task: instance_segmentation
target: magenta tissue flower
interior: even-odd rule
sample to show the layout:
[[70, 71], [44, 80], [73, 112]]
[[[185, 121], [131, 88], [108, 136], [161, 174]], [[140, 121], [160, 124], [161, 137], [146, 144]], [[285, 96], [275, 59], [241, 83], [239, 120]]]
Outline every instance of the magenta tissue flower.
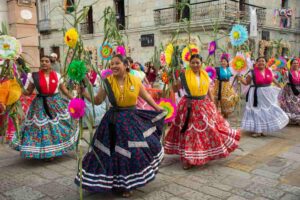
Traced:
[[77, 119], [78, 119], [84, 116], [85, 112], [85, 109], [86, 105], [84, 101], [85, 100], [83, 100], [79, 98], [73, 98], [70, 102], [68, 106], [68, 110], [72, 118]]
[[124, 46], [117, 46], [116, 49], [116, 53], [121, 55], [124, 56], [126, 55], [126, 50]]
[[106, 70], [102, 70], [101, 73], [101, 78], [104, 79], [111, 75], [112, 74], [112, 70], [110, 69], [104, 69]]
[[211, 80], [214, 80], [216, 77], [216, 72], [215, 68], [211, 66], [207, 66], [206, 69], [205, 69], [209, 76]]
[[208, 49], [209, 55], [213, 55], [215, 53], [217, 45], [215, 41], [213, 41], [209, 43], [209, 45]]

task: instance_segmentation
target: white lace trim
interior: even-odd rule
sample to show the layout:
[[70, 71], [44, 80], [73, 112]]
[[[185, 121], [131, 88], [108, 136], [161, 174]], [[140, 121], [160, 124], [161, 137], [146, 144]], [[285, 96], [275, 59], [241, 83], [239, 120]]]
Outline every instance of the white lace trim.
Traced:
[[60, 123], [60, 120], [66, 120], [70, 119], [70, 116], [66, 109], [65, 112], [62, 114], [57, 114], [55, 118], [51, 120], [51, 119], [48, 118], [48, 117], [41, 120], [40, 121], [34, 113], [34, 115], [32, 119], [28, 119], [27, 116], [26, 116], [24, 124], [25, 126], [29, 126], [33, 124], [34, 124], [40, 127], [45, 125], [49, 123], [53, 124], [57, 124], [56, 125]]

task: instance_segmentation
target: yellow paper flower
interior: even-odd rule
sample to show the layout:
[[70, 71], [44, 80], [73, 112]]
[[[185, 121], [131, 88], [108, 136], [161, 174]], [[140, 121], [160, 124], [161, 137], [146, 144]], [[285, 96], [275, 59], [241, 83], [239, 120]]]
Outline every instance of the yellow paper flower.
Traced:
[[191, 55], [198, 54], [199, 54], [199, 49], [196, 45], [190, 44], [190, 45], [184, 48], [182, 52], [182, 60], [187, 63], [188, 62], [190, 61]]
[[75, 48], [76, 45], [78, 40], [78, 34], [75, 28], [72, 28], [68, 30], [65, 34], [65, 35], [64, 39], [66, 44], [71, 48]]
[[172, 60], [172, 56], [174, 51], [174, 48], [172, 44], [170, 42], [166, 48], [165, 53], [165, 57], [167, 65], [170, 66]]

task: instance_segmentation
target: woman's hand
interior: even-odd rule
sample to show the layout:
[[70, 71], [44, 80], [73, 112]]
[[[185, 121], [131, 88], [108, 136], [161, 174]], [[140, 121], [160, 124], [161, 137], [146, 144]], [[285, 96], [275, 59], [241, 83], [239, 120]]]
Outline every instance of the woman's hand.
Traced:
[[158, 105], [156, 105], [155, 108], [156, 111], [160, 112], [161, 111], [165, 111], [165, 109]]

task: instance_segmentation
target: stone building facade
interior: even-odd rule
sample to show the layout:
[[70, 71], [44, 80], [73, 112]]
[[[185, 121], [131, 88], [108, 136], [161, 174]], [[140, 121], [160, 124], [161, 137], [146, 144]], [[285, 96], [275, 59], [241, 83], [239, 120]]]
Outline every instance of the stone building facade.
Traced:
[[[184, 10], [184, 17], [188, 17], [191, 12], [190, 25], [190, 40], [201, 46], [203, 56], [207, 56], [207, 43], [214, 39], [212, 32], [215, 23], [217, 23], [221, 30], [228, 31], [233, 24], [239, 22], [249, 27], [250, 15], [249, 11], [250, 7], [256, 8], [257, 19], [258, 23], [258, 35], [250, 39], [251, 49], [255, 58], [260, 54], [274, 54], [277, 50], [271, 47], [271, 45], [282, 38], [279, 53], [283, 55], [291, 54], [289, 55], [299, 56], [300, 40], [300, 14], [299, 10], [300, 4], [300, 0], [287, 0], [283, 1], [273, 0], [242, 0], [238, 1], [228, 0], [189, 0], [190, 7]], [[105, 6], [112, 6], [116, 11], [118, 19], [118, 23], [124, 25], [121, 31], [124, 35], [125, 43], [128, 48], [128, 54], [134, 59], [143, 63], [150, 60], [154, 53], [155, 46], [158, 47], [162, 44], [166, 44], [171, 38], [173, 32], [176, 31], [179, 25], [178, 20], [178, 12], [173, 5], [181, 0], [99, 0], [97, 4], [93, 5], [86, 23], [81, 24], [81, 34], [86, 46], [95, 52], [100, 45], [103, 39], [103, 22], [101, 19]], [[41, 52], [44, 54], [49, 54], [56, 51], [62, 59], [65, 51], [63, 44], [63, 35], [62, 28], [68, 27], [66, 19], [63, 18], [64, 10], [57, 8], [63, 5], [64, 0], [38, 0], [40, 37]], [[228, 48], [228, 39], [224, 38], [220, 35], [217, 35], [219, 47]], [[183, 45], [187, 44], [188, 40], [188, 34], [183, 31], [179, 33], [179, 42]], [[91, 0], [81, 1], [81, 7], [89, 5], [95, 1]], [[282, 15], [283, 10], [290, 12]], [[201, 42], [199, 41], [198, 36], [200, 36]]]
[[35, 69], [36, 71], [39, 66], [39, 47], [38, 38], [37, 19], [36, 0], [0, 0], [0, 24], [2, 22], [8, 26], [9, 34], [15, 37], [21, 41], [23, 54], [22, 55], [25, 59], [30, 67]]

